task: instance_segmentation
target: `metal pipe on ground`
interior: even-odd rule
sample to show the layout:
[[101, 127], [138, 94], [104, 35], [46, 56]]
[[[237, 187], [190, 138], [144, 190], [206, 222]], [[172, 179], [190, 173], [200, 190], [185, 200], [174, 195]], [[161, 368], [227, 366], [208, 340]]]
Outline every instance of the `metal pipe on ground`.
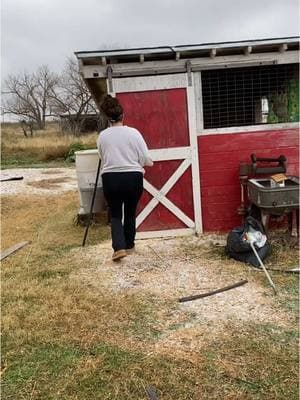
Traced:
[[181, 302], [193, 301], [194, 300], [206, 297], [216, 294], [235, 288], [243, 285], [249, 282], [247, 281], [249, 280], [242, 280], [234, 284], [218, 289], [214, 290], [210, 292], [184, 297], [179, 299], [178, 301]]
[[15, 176], [17, 177], [13, 177], [0, 179], [0, 182], [11, 181], [23, 180], [23, 176]]
[[262, 261], [257, 252], [255, 248], [254, 244], [250, 239], [249, 241], [248, 237], [247, 235], [247, 239], [255, 255], [265, 274], [266, 275], [269, 282], [273, 289], [275, 294], [277, 294], [277, 291], [275, 285], [272, 280]]

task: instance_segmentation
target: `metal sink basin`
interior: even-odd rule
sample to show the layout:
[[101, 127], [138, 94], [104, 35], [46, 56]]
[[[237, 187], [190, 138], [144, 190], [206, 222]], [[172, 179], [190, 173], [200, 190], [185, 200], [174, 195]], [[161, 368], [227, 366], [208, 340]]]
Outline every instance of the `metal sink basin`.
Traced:
[[249, 201], [269, 213], [280, 214], [287, 213], [298, 207], [299, 209], [299, 178], [294, 176], [289, 176], [285, 183], [285, 187], [272, 187], [271, 180], [270, 178], [254, 178], [249, 180], [247, 184], [248, 194]]

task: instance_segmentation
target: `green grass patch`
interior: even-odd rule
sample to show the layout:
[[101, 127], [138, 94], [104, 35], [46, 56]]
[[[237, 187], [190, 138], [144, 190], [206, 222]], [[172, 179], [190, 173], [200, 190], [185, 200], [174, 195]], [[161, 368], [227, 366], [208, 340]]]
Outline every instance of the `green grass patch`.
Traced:
[[37, 347], [33, 345], [22, 348], [18, 354], [8, 354], [5, 361], [6, 365], [6, 369], [2, 383], [2, 395], [7, 399], [30, 398], [30, 395], [38, 393], [40, 398], [47, 399], [60, 398], [57, 386], [59, 380], [70, 379], [72, 372], [76, 366], [76, 364], [82, 355], [79, 349], [73, 346], [50, 344], [45, 344]]
[[16, 168], [63, 168], [73, 166], [74, 164], [73, 162], [69, 162], [62, 158], [43, 162], [39, 160], [34, 156], [30, 157], [31, 156], [26, 155], [19, 157], [14, 156], [16, 155], [8, 156], [3, 155], [1, 159], [1, 170]]
[[116, 346], [101, 343], [89, 348], [64, 344], [44, 343], [26, 347], [18, 354], [10, 354], [6, 359], [2, 393], [5, 399], [28, 398], [49, 400], [60, 399], [120, 399], [125, 400], [146, 398], [145, 388], [150, 384], [154, 384], [158, 393], [163, 394], [163, 398], [190, 399], [195, 391], [196, 367], [187, 362], [180, 362], [165, 358], [152, 356], [148, 357], [141, 353], [123, 350]]
[[280, 296], [276, 299], [281, 307], [285, 308], [289, 312], [294, 314], [298, 319], [299, 315], [299, 279], [297, 275], [296, 276], [290, 275], [292, 276], [281, 277], [279, 282], [280, 286]]
[[245, 325], [238, 331], [231, 328], [232, 338], [223, 342], [217, 341], [213, 343], [216, 363], [215, 366], [220, 375], [230, 380], [233, 385], [247, 391], [251, 395], [253, 399], [296, 399], [298, 395], [298, 373], [297, 330], [293, 329], [286, 329], [270, 324], [255, 324], [253, 325]]
[[60, 278], [68, 276], [70, 273], [70, 271], [62, 270], [51, 270], [47, 269], [45, 270], [39, 271], [36, 275], [38, 279], [46, 280]]
[[129, 321], [124, 326], [124, 331], [127, 336], [133, 337], [139, 340], [144, 340], [155, 341], [160, 337], [162, 333], [161, 328], [157, 327], [158, 318], [157, 311], [166, 307], [166, 305], [162, 301], [156, 300], [150, 297], [146, 298], [145, 296], [138, 296], [134, 298], [134, 309]]
[[72, 163], [74, 163], [76, 158], [75, 152], [77, 151], [81, 151], [95, 148], [95, 146], [87, 145], [84, 144], [80, 142], [75, 142], [69, 146], [69, 148], [65, 154], [64, 158], [67, 162]]

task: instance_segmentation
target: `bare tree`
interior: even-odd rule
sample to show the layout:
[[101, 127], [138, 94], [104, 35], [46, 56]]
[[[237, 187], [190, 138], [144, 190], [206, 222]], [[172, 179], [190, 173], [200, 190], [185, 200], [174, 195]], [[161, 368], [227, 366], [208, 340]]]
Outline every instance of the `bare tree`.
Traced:
[[25, 122], [31, 126], [34, 126], [38, 129], [44, 129], [45, 127], [46, 116], [51, 114], [50, 101], [50, 95], [58, 83], [58, 76], [50, 71], [47, 66], [42, 66], [34, 73], [25, 73], [18, 75], [9, 75], [4, 84], [7, 97], [3, 99], [2, 109], [4, 114], [11, 114], [17, 116], [21, 121]]
[[51, 102], [52, 112], [58, 116], [64, 115], [63, 116], [68, 125], [67, 130], [74, 134], [79, 134], [84, 123], [89, 114], [94, 114], [98, 115], [99, 123], [101, 126], [103, 118], [97, 109], [96, 105], [92, 98], [91, 94], [84, 82], [79, 72], [79, 68], [77, 62], [74, 58], [68, 58], [64, 69], [60, 78], [59, 85], [52, 90], [52, 97]]

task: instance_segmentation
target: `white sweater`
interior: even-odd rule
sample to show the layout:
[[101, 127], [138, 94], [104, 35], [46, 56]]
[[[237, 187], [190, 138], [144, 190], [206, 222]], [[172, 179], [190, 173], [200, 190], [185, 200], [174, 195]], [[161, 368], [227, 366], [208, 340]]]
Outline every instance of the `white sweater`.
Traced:
[[108, 172], [145, 172], [143, 168], [145, 166], [152, 166], [153, 163], [149, 155], [147, 146], [141, 134], [137, 129], [126, 126], [113, 126], [101, 131], [97, 140], [97, 145], [101, 161], [101, 174]]

